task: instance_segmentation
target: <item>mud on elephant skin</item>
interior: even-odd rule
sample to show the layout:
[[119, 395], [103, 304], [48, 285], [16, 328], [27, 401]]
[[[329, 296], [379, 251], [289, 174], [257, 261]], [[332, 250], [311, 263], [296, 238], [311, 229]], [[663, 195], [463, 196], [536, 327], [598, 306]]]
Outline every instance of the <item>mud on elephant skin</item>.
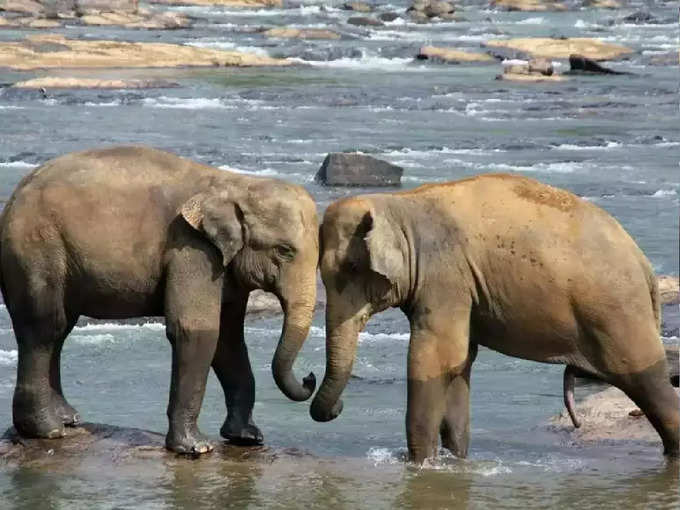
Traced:
[[355, 196], [333, 203], [327, 208], [321, 230], [321, 272], [326, 291], [327, 364], [324, 379], [310, 407], [311, 416], [318, 421], [332, 420], [343, 410], [340, 396], [350, 376], [359, 334], [371, 315], [391, 307], [400, 307], [410, 320], [411, 334], [407, 364], [408, 373], [406, 430], [410, 458], [418, 463], [435, 453], [438, 439], [456, 455], [465, 456], [468, 448], [470, 372], [478, 344], [505, 354], [534, 361], [565, 364], [590, 374], [623, 390], [643, 411], [663, 441], [665, 454], [679, 454], [680, 403], [670, 383], [663, 345], [659, 339], [660, 312], [658, 284], [649, 261], [617, 221], [600, 208], [569, 193], [525, 177], [503, 174], [489, 174], [454, 182], [421, 186], [411, 191]]
[[0, 267], [2, 291], [18, 343], [18, 373], [13, 402], [13, 422], [23, 437], [54, 438], [64, 436], [64, 425], [78, 424], [80, 415], [66, 402], [61, 385], [60, 356], [63, 343], [80, 315], [101, 319], [119, 319], [146, 316], [164, 316], [173, 355], [166, 446], [179, 453], [205, 453], [214, 447], [199, 431], [196, 423], [211, 365], [223, 387], [228, 414], [220, 434], [236, 442], [259, 443], [263, 438], [252, 419], [255, 384], [244, 339], [243, 324], [249, 292], [257, 288], [276, 294], [284, 313], [283, 329], [272, 364], [274, 379], [283, 393], [293, 400], [306, 400], [316, 385], [312, 374], [299, 384], [292, 371], [292, 364], [308, 333], [315, 303], [318, 254], [318, 225], [314, 201], [301, 187], [274, 180], [234, 174], [146, 147], [118, 147], [68, 154], [46, 163], [22, 179], [0, 217]]

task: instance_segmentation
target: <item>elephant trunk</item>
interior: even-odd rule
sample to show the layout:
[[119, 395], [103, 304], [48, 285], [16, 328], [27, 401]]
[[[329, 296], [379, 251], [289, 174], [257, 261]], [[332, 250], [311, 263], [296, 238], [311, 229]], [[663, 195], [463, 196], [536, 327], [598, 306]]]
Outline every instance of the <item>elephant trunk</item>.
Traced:
[[343, 405], [339, 397], [342, 393], [349, 380], [355, 356], [359, 330], [358, 322], [353, 318], [340, 323], [332, 320], [327, 316], [326, 363], [326, 370], [322, 384], [310, 407], [310, 414], [315, 421], [324, 422], [335, 419], [342, 411]]
[[[316, 296], [316, 290], [315, 281], [306, 288], [311, 289], [305, 293], [298, 291], [295, 301], [290, 301], [287, 296], [292, 295], [286, 292], [282, 292], [278, 295], [284, 314], [284, 322], [282, 331], [272, 363], [272, 371], [275, 382], [281, 391], [290, 399], [296, 401], [303, 401], [308, 399], [314, 392], [316, 385], [316, 379], [312, 372], [304, 378], [301, 385], [293, 374], [292, 367], [303, 344], [308, 335], [313, 318]], [[302, 285], [298, 288], [306, 287]]]

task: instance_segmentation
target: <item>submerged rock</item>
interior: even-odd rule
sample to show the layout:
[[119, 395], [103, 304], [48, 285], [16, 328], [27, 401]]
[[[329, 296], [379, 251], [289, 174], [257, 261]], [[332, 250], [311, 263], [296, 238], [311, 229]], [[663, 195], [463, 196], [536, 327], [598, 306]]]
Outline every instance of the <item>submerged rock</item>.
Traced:
[[464, 51], [452, 48], [446, 48], [430, 46], [422, 46], [416, 58], [422, 60], [430, 60], [439, 61], [447, 63], [487, 62], [493, 62], [496, 60], [488, 54], [482, 53]]
[[330, 30], [322, 29], [309, 29], [287, 28], [273, 28], [262, 32], [267, 37], [273, 38], [298, 39], [327, 39], [336, 40], [341, 38], [340, 34], [337, 33]]
[[335, 186], [400, 186], [403, 168], [367, 155], [356, 153], [329, 153], [325, 159], [315, 178], [316, 181], [326, 185]]
[[501, 47], [528, 53], [535, 58], [541, 57], [551, 59], [568, 59], [571, 54], [578, 54], [593, 60], [613, 60], [630, 54], [634, 51], [624, 46], [590, 38], [538, 38], [525, 38], [494, 40], [487, 41], [484, 45], [491, 48]]
[[378, 17], [381, 21], [386, 22], [391, 22], [399, 18], [401, 16], [397, 13], [393, 12], [383, 12], [385, 13], [381, 13]]
[[[48, 34], [39, 36], [33, 36], [19, 42], [0, 42], [0, 66], [18, 70], [25, 70], [45, 68], [128, 68], [147, 67], [151, 68], [193, 66], [281, 66], [292, 65], [292, 61], [233, 51], [228, 51], [164, 43], [137, 43], [101, 40], [78, 40], [68, 39], [60, 35]], [[44, 51], [38, 47], [45, 44], [57, 44], [59, 49]]]
[[347, 23], [352, 25], [359, 26], [384, 26], [383, 22], [374, 18], [368, 17], [351, 17], [347, 19]]

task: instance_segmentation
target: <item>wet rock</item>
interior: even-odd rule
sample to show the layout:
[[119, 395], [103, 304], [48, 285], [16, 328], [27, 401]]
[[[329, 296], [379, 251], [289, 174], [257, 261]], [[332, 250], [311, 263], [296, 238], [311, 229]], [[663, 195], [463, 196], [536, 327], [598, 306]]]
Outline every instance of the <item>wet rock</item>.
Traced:
[[480, 53], [464, 51], [452, 48], [446, 48], [430, 46], [425, 46], [420, 48], [420, 50], [416, 58], [420, 60], [431, 60], [439, 62], [450, 63], [485, 62], [493, 62], [494, 58], [484, 53]]
[[582, 4], [586, 7], [604, 9], [618, 9], [622, 7], [622, 4], [617, 0], [587, 0]]
[[266, 37], [273, 38], [298, 39], [325, 39], [336, 40], [341, 38], [340, 34], [337, 33], [330, 30], [322, 29], [308, 29], [286, 28], [273, 28], [262, 32]]
[[104, 13], [87, 15], [80, 17], [80, 22], [85, 25], [106, 26], [121, 26], [127, 28], [162, 29], [176, 29], [189, 27], [191, 23], [187, 17], [181, 13], [171, 12], [153, 13], [149, 15], [144, 15], [120, 13]]
[[601, 74], [612, 74], [616, 75], [623, 74], [629, 74], [609, 69], [588, 58], [579, 55], [573, 54], [569, 56], [570, 71], [575, 72], [600, 73]]
[[593, 60], [614, 60], [628, 55], [634, 51], [624, 46], [590, 38], [538, 38], [523, 38], [486, 41], [483, 45], [490, 48], [508, 48], [529, 54], [535, 58], [562, 59], [568, 59], [571, 54], [578, 54]]
[[624, 23], [633, 24], [656, 24], [660, 23], [659, 19], [654, 16], [648, 11], [642, 10], [631, 13], [620, 20]]
[[455, 20], [455, 8], [451, 3], [439, 0], [415, 0], [411, 6], [406, 11], [413, 21], [417, 22], [446, 21]]
[[[661, 303], [665, 305], [674, 304], [680, 304], [680, 282], [679, 277], [667, 275], [660, 275], [657, 277]], [[677, 60], [677, 53], [676, 58]]]
[[373, 11], [373, 7], [366, 3], [362, 2], [351, 2], [343, 4], [343, 9], [358, 12], [365, 12], [365, 13]]
[[49, 89], [53, 88], [68, 89], [135, 89], [166, 88], [179, 87], [179, 83], [162, 80], [119, 80], [88, 78], [64, 77], [44, 77], [13, 83], [12, 88], [31, 89]]
[[[137, 43], [101, 40], [73, 40], [53, 33], [37, 36], [32, 36], [21, 42], [0, 42], [0, 67], [6, 67], [17, 70], [26, 70], [44, 68], [120, 68], [198, 66], [279, 66], [292, 65], [291, 61], [232, 51], [228, 51], [163, 43]], [[34, 44], [58, 44], [68, 49], [41, 52], [34, 49]]]
[[671, 384], [676, 387], [680, 387], [680, 346], [676, 345], [665, 345], [666, 356], [669, 368], [669, 373]]
[[277, 297], [273, 294], [260, 290], [255, 290], [250, 293], [247, 308], [247, 314], [262, 315], [274, 315], [282, 313], [281, 305]]
[[[610, 387], [605, 390], [589, 396], [576, 404], [576, 413], [582, 420], [582, 425], [579, 429], [574, 428], [566, 410], [559, 415], [550, 419], [547, 428], [561, 435], [564, 442], [570, 444], [599, 443], [617, 441], [653, 443], [661, 445], [661, 441], [657, 433], [647, 419], [640, 419], [629, 415], [630, 412], [636, 410], [637, 406], [620, 390], [614, 387]], [[680, 397], [680, 390], [676, 391]]]
[[566, 11], [567, 7], [561, 3], [549, 0], [493, 0], [491, 5], [497, 9], [508, 11], [542, 12], [549, 11]]
[[400, 186], [403, 168], [367, 155], [356, 153], [329, 153], [325, 159], [315, 178], [316, 181], [328, 186]]
[[400, 17], [398, 13], [392, 12], [387, 12], [383, 13], [380, 13], [378, 17], [381, 21], [386, 22], [391, 22], [399, 18]]
[[383, 26], [384, 24], [383, 22], [374, 18], [366, 17], [350, 17], [347, 21], [347, 23], [352, 25], [359, 26]]

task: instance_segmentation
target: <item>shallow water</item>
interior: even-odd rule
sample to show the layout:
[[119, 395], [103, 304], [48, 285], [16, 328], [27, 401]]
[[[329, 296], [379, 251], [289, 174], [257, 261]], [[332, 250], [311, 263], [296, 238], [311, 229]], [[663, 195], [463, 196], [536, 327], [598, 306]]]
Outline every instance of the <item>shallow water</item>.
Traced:
[[[178, 89], [132, 91], [50, 91], [46, 99], [38, 92], [0, 89], [0, 200], [6, 200], [20, 178], [41, 162], [68, 151], [116, 143], [145, 143], [224, 168], [285, 178], [306, 186], [323, 209], [332, 199], [364, 190], [323, 189], [312, 178], [328, 151], [360, 150], [404, 166], [404, 187], [491, 171], [516, 171], [569, 189], [611, 212], [637, 240], [659, 273], [678, 274], [678, 150], [677, 67], [652, 65], [653, 56], [677, 48], [676, 4], [647, 3], [663, 24], [634, 26], [615, 22], [643, 4], [619, 11], [585, 10], [563, 13], [500, 13], [474, 1], [462, 9], [468, 21], [429, 26], [398, 22], [369, 30], [344, 24], [348, 15], [337, 2], [324, 12], [319, 3], [269, 11], [240, 11], [212, 8], [178, 8], [197, 18], [195, 29], [159, 33], [102, 28], [66, 28], [61, 31], [70, 36], [190, 42], [200, 46], [249, 49], [270, 55], [294, 57], [310, 65], [293, 69], [223, 69], [111, 72], [112, 76], [161, 77], [181, 82]], [[473, 369], [471, 452], [464, 462], [445, 455], [423, 469], [404, 464], [405, 361], [409, 326], [399, 311], [374, 316], [362, 337], [353, 378], [344, 394], [345, 412], [333, 423], [317, 424], [308, 416], [308, 403], [289, 403], [274, 386], [269, 368], [281, 319], [248, 319], [246, 335], [258, 389], [254, 418], [265, 434], [267, 456], [219, 463], [151, 460], [78, 466], [64, 473], [27, 467], [0, 469], [0, 497], [9, 508], [169, 508], [227, 506], [425, 508], [604, 507], [669, 508], [678, 506], [678, 466], [665, 463], [658, 445], [625, 442], [579, 447], [546, 431], [544, 421], [561, 410], [561, 368], [510, 358], [482, 349]], [[81, 324], [68, 340], [62, 360], [65, 392], [86, 420], [164, 432], [171, 354], [161, 325]], [[518, 85], [493, 80], [501, 65], [443, 65], [411, 60], [422, 43], [475, 49], [487, 38], [520, 35], [595, 36], [630, 46], [637, 51], [630, 60], [607, 65], [636, 75], [575, 77], [563, 83]], [[10, 425], [11, 394], [16, 371], [16, 346], [5, 309], [0, 310], [0, 430]], [[344, 33], [341, 41], [285, 41], [264, 39], [254, 28], [277, 25], [328, 27]], [[313, 370], [320, 378], [324, 365], [323, 318], [320, 314], [296, 366], [298, 375]], [[216, 437], [226, 411], [220, 389], [212, 374], [200, 420], [203, 431]], [[677, 308], [665, 308], [665, 342], [677, 342], [680, 319]], [[42, 74], [0, 71], [2, 84]], [[23, 32], [2, 30], [0, 40], [23, 37]], [[407, 3], [401, 0], [380, 9], [403, 11]], [[581, 398], [596, 388], [584, 387], [576, 392]]]

